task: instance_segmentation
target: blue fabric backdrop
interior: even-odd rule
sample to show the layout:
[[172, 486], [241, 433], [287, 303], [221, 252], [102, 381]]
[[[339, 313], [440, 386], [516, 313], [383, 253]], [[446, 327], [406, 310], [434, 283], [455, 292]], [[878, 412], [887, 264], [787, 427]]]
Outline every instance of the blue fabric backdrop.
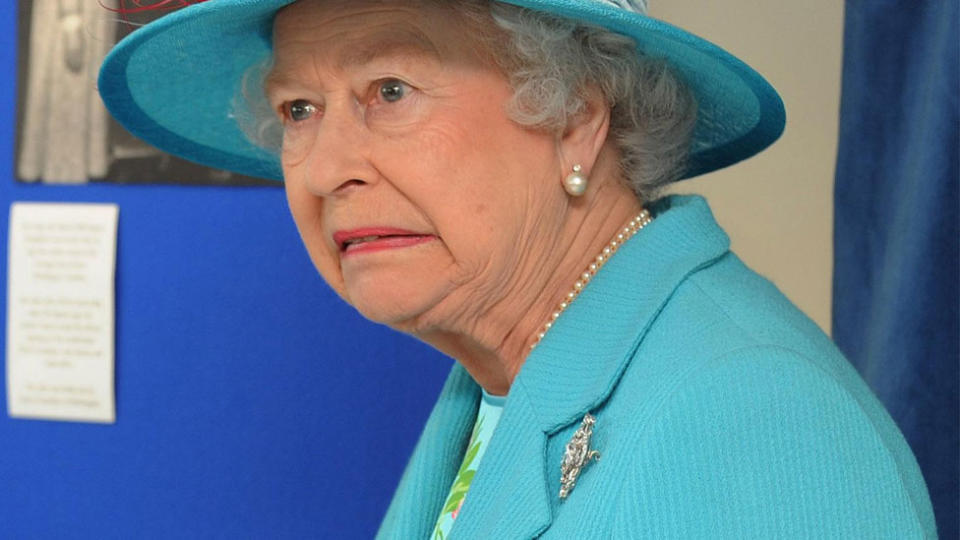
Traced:
[[[13, 181], [17, 1], [1, 0], [0, 5], [0, 254], [5, 260], [9, 203], [16, 201], [111, 202], [120, 205], [116, 298], [116, 425], [105, 425], [12, 419], [6, 416], [5, 384], [0, 384], [0, 539], [237, 539], [372, 538], [452, 362], [413, 340], [363, 320], [324, 285], [309, 262], [287, 210], [282, 189], [122, 185], [57, 186], [23, 185]], [[6, 283], [6, 264], [0, 264], [0, 283]], [[0, 304], [5, 306], [6, 286], [0, 286]], [[5, 309], [0, 308], [0, 327], [5, 326]]]
[[833, 337], [882, 399], [908, 439], [920, 463], [933, 500], [941, 538], [958, 538], [958, 338], [958, 125], [958, 4], [956, 0], [890, 0], [868, 2], [847, 0], [840, 133], [835, 192], [835, 255]]

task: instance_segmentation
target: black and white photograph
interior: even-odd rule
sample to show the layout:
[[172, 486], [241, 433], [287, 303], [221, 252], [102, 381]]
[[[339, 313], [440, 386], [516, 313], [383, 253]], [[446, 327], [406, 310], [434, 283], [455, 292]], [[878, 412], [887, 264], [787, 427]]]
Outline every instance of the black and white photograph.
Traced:
[[21, 182], [55, 184], [82, 184], [93, 182], [128, 184], [182, 184], [242, 186], [255, 185], [278, 185], [273, 182], [197, 165], [161, 151], [132, 135], [111, 118], [97, 91], [96, 78], [102, 60], [115, 43], [133, 31], [181, 6], [182, 2], [166, 0], [139, 1], [117, 0], [19, 0], [17, 117], [15, 176]]

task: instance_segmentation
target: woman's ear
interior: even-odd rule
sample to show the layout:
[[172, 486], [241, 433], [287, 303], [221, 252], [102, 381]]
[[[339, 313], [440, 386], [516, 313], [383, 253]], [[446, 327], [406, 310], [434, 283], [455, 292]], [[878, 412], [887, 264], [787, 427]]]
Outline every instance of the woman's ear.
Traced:
[[610, 125], [611, 108], [600, 89], [595, 85], [590, 85], [585, 90], [584, 109], [569, 119], [559, 141], [561, 156], [562, 175], [569, 174], [574, 166], [580, 165], [585, 173], [589, 175], [607, 139]]

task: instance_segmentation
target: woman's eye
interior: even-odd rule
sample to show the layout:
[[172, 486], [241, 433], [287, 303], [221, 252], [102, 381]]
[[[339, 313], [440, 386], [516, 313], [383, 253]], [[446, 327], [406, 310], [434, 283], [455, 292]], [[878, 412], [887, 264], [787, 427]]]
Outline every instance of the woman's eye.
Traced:
[[391, 103], [399, 101], [405, 97], [408, 87], [405, 83], [395, 79], [391, 79], [380, 83], [379, 90], [380, 95], [384, 101]]
[[306, 120], [315, 114], [317, 110], [316, 106], [306, 100], [299, 99], [291, 102], [285, 105], [286, 110], [284, 115], [294, 122], [298, 122]]

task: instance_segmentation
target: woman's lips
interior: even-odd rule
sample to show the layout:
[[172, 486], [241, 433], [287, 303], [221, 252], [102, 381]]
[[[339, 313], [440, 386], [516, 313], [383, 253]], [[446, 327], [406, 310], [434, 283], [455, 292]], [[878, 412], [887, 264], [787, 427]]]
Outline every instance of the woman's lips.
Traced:
[[334, 241], [344, 257], [371, 252], [408, 247], [433, 240], [437, 236], [401, 229], [377, 227], [350, 230], [346, 231], [337, 231], [333, 236]]

